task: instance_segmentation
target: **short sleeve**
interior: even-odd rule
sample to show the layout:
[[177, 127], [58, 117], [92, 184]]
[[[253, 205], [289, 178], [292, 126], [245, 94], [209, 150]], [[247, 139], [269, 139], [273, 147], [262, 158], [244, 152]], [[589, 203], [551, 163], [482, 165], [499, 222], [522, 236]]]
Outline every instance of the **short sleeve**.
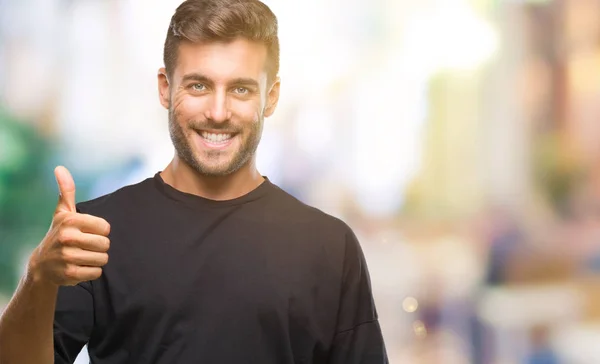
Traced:
[[73, 363], [81, 350], [89, 340], [92, 330], [94, 322], [93, 299], [90, 282], [83, 282], [74, 286], [63, 286], [59, 288], [56, 305], [54, 321], [54, 338], [55, 364], [60, 364]]
[[357, 238], [352, 231], [349, 231], [346, 238], [346, 244], [341, 298], [337, 321], [337, 327], [329, 362], [331, 364], [385, 364], [389, 363], [372, 293], [370, 278], [365, 258]]

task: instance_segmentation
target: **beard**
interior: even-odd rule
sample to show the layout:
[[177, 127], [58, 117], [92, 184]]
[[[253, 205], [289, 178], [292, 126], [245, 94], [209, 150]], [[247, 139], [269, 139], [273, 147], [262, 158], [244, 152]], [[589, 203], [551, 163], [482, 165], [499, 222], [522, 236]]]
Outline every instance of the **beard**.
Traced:
[[[184, 128], [177, 114], [169, 107], [169, 130], [171, 139], [178, 157], [199, 174], [208, 177], [221, 177], [229, 175], [237, 171], [252, 160], [255, 154], [262, 135], [263, 113], [260, 113], [258, 120], [250, 123], [243, 123], [247, 126], [235, 126], [229, 121], [217, 123], [208, 120], [200, 121], [192, 120], [187, 122]], [[240, 145], [233, 153], [219, 150], [205, 151], [195, 150], [194, 144], [191, 140], [192, 134], [207, 129], [235, 134], [235, 138], [240, 138]]]

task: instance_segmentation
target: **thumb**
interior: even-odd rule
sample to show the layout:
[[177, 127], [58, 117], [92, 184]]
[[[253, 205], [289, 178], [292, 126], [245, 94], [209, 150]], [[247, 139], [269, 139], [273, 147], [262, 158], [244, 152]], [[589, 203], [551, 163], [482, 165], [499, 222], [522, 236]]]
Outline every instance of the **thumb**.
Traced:
[[76, 212], [75, 203], [75, 183], [71, 174], [64, 166], [59, 166], [55, 168], [54, 172], [59, 191], [59, 199], [56, 211]]

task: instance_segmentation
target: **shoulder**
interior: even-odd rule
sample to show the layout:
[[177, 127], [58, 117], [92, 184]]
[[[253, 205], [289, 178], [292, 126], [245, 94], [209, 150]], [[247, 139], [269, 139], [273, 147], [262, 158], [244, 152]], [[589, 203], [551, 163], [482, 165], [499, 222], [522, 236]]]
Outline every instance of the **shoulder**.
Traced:
[[273, 184], [273, 193], [271, 193], [267, 206], [270, 214], [274, 215], [276, 219], [287, 225], [308, 225], [317, 233], [344, 238], [355, 239], [353, 229], [344, 221], [340, 218], [327, 213], [316, 207], [301, 201], [278, 186]]
[[110, 193], [88, 200], [77, 203], [77, 209], [79, 212], [97, 215], [102, 215], [107, 213], [116, 209], [122, 209], [133, 204], [137, 204], [143, 201], [152, 190], [153, 178], [147, 178], [140, 182], [124, 186]]
[[268, 205], [263, 207], [267, 211], [266, 220], [270, 223], [269, 228], [279, 232], [284, 232], [286, 244], [295, 255], [300, 251], [315, 253], [319, 260], [327, 262], [326, 264], [341, 273], [349, 269], [351, 270], [361, 266], [363, 258], [361, 245], [354, 231], [347, 222], [320, 209], [303, 202], [277, 186], [270, 195]]

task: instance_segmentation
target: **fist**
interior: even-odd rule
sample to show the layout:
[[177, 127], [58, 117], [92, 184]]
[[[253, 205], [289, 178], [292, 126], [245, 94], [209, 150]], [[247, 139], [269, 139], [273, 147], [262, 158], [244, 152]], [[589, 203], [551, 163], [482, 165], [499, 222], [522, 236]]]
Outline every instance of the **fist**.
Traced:
[[57, 167], [54, 171], [60, 195], [49, 231], [33, 252], [28, 263], [28, 273], [35, 281], [53, 284], [58, 286], [65, 285], [75, 285], [81, 282], [93, 280], [99, 278], [102, 273], [102, 268], [108, 261], [110, 224], [102, 218], [76, 212], [75, 203], [75, 184], [71, 175], [65, 167]]

